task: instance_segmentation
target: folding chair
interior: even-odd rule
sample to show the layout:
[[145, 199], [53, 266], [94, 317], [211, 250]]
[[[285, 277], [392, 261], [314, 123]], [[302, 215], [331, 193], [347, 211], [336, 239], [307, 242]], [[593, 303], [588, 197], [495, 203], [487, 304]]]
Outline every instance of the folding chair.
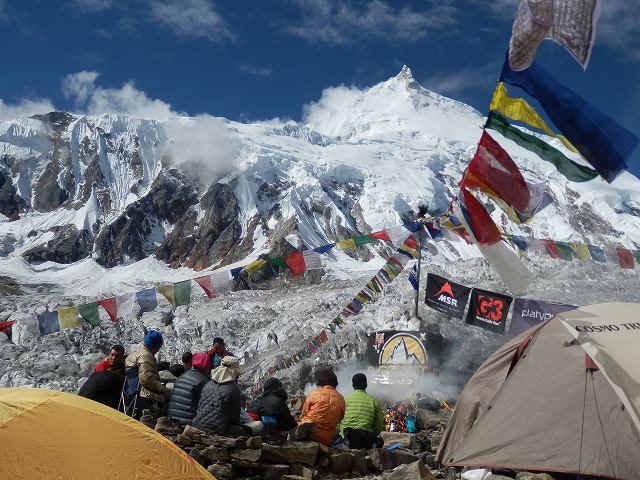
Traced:
[[136, 412], [136, 407], [139, 397], [139, 383], [138, 368], [131, 368], [126, 371], [126, 376], [121, 393], [118, 409], [127, 415], [133, 417]]

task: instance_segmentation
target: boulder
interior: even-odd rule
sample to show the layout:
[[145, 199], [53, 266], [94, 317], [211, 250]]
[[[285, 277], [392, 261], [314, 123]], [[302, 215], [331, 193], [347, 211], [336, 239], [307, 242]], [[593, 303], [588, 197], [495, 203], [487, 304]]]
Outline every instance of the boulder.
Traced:
[[282, 478], [282, 480], [305, 480], [304, 477], [302, 477], [295, 475], [284, 475]]
[[202, 455], [201, 451], [196, 449], [192, 449], [191, 453], [190, 451], [190, 456], [197, 462], [204, 467], [207, 468], [207, 466], [211, 464], [211, 463], [207, 458]]
[[340, 474], [350, 472], [352, 469], [354, 461], [354, 456], [349, 452], [341, 452], [339, 453], [334, 453], [331, 457], [331, 472], [335, 474]]
[[516, 480], [555, 480], [555, 478], [548, 474], [544, 473], [519, 472], [516, 476]]
[[307, 467], [300, 464], [295, 464], [290, 466], [289, 474], [305, 478], [307, 480], [313, 480], [317, 475], [317, 471], [313, 469]]
[[288, 444], [280, 446], [272, 445], [263, 445], [261, 460], [269, 463], [282, 464], [300, 463], [314, 467], [318, 455], [319, 447], [317, 442], [289, 442]]
[[242, 450], [237, 450], [230, 452], [230, 456], [232, 460], [255, 463], [259, 461], [263, 452], [259, 449], [244, 449]]
[[212, 463], [223, 462], [228, 461], [230, 457], [228, 453], [227, 449], [219, 447], [211, 446], [201, 450], [201, 454], [206, 458]]
[[414, 435], [409, 433], [395, 432], [388, 432], [384, 431], [379, 434], [384, 441], [385, 447], [399, 442], [400, 444], [399, 448], [410, 449], [411, 440]]
[[408, 451], [404, 450], [398, 448], [390, 451], [382, 449], [381, 454], [382, 466], [384, 470], [390, 470], [400, 465], [413, 463], [419, 460], [417, 456], [412, 453]]
[[217, 463], [219, 464], [213, 464], [208, 467], [207, 471], [213, 475], [216, 479], [221, 480], [231, 480], [233, 477], [233, 471], [231, 466], [227, 464], [223, 464]]
[[262, 446], [262, 438], [259, 436], [253, 436], [255, 437], [251, 437], [246, 440], [246, 447], [252, 449], [260, 449]]
[[261, 480], [280, 480], [283, 476], [288, 474], [290, 470], [289, 465], [279, 464], [275, 464], [271, 465], [266, 465], [263, 471], [261, 472], [260, 477]]
[[364, 455], [355, 455], [354, 454], [352, 471], [357, 472], [363, 474], [367, 472], [368, 468], [368, 461], [366, 456]]
[[388, 473], [383, 476], [384, 480], [435, 480], [435, 477], [431, 473], [429, 469], [420, 461], [416, 461], [412, 463], [402, 465], [396, 468], [391, 472]]
[[485, 480], [513, 480], [513, 478], [504, 476], [502, 475], [496, 475], [492, 474], [486, 477], [485, 476]]
[[436, 468], [436, 464], [435, 461], [436, 455], [431, 453], [422, 453], [424, 454], [420, 455], [420, 459], [424, 464], [430, 468]]
[[379, 449], [371, 449], [367, 451], [366, 459], [367, 461], [367, 468], [372, 471], [379, 472], [383, 470], [381, 450]]
[[65, 264], [70, 264], [87, 257], [91, 254], [93, 246], [93, 239], [91, 234], [86, 229], [78, 230], [75, 225], [70, 224], [63, 226], [58, 226], [54, 227], [50, 230], [54, 235], [52, 239], [45, 243], [31, 248], [25, 251], [22, 255], [27, 262], [36, 264], [48, 261]]
[[193, 447], [195, 444], [194, 440], [182, 434], [178, 434], [175, 440], [175, 443], [181, 446], [186, 447]]

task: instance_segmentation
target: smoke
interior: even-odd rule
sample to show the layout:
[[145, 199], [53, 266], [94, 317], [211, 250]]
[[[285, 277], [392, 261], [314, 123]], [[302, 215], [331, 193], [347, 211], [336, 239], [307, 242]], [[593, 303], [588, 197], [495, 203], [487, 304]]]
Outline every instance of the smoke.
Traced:
[[164, 155], [170, 163], [178, 167], [188, 175], [205, 185], [212, 183], [237, 169], [237, 162], [240, 146], [238, 142], [229, 134], [223, 121], [210, 115], [201, 115], [193, 118], [180, 117], [169, 119], [165, 124], [165, 128], [169, 141]]

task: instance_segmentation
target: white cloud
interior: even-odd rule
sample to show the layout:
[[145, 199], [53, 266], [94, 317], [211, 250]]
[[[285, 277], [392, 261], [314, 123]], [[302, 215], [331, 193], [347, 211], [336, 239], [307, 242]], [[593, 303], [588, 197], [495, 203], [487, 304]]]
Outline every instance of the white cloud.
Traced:
[[95, 13], [104, 11], [110, 9], [113, 5], [112, 0], [71, 0], [72, 5], [76, 7], [83, 12], [91, 12]]
[[38, 114], [43, 114], [57, 110], [49, 99], [43, 99], [35, 98], [33, 99], [22, 99], [15, 103], [9, 105], [0, 98], [0, 120], [8, 120], [24, 116], [26, 117]]
[[249, 75], [258, 76], [268, 76], [272, 73], [273, 69], [268, 67], [256, 67], [249, 65], [243, 64], [238, 66], [238, 70]]
[[223, 18], [219, 15], [213, 2], [209, 0], [151, 0], [150, 6], [152, 20], [173, 31], [177, 36], [185, 38], [206, 38], [214, 42], [220, 42], [233, 39], [233, 35], [228, 28]]
[[105, 113], [113, 113], [129, 115], [142, 118], [150, 118], [160, 120], [176, 116], [178, 113], [173, 111], [170, 104], [158, 99], [152, 99], [143, 91], [136, 88], [133, 81], [127, 81], [119, 88], [105, 88], [95, 84], [100, 73], [89, 71], [81, 71], [66, 76], [62, 81], [62, 90], [65, 97], [73, 101], [75, 108], [82, 113], [97, 115]]
[[487, 90], [496, 82], [496, 78], [500, 71], [500, 65], [489, 65], [476, 69], [463, 69], [447, 74], [437, 74], [425, 79], [420, 82], [424, 87], [439, 94], [453, 97], [457, 97], [464, 93], [474, 90]]
[[286, 32], [315, 43], [343, 44], [350, 43], [362, 38], [379, 37], [391, 40], [415, 41], [434, 31], [440, 31], [456, 23], [458, 9], [446, 2], [428, 2], [430, 6], [418, 12], [407, 7], [396, 7], [379, 0], [371, 0], [357, 6], [336, 0], [293, 0], [301, 12], [301, 20], [296, 24], [286, 28]]
[[598, 26], [596, 42], [600, 40], [608, 46], [620, 52], [622, 56], [634, 61], [640, 61], [640, 37], [637, 32], [640, 32], [640, 16], [637, 14], [640, 9], [640, 0], [608, 0], [601, 3], [601, 15]]

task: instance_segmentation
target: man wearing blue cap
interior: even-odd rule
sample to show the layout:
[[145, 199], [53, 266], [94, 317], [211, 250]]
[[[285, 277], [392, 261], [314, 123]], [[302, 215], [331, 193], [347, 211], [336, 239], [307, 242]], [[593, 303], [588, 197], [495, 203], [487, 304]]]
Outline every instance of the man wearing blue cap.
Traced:
[[138, 369], [138, 375], [141, 388], [140, 391], [140, 397], [148, 402], [150, 407], [155, 402], [160, 403], [164, 403], [165, 397], [169, 395], [171, 390], [162, 385], [155, 355], [163, 345], [163, 339], [161, 333], [155, 330], [149, 330], [145, 336], [142, 343], [136, 347], [133, 351], [126, 359], [125, 364], [127, 370], [134, 368]]

